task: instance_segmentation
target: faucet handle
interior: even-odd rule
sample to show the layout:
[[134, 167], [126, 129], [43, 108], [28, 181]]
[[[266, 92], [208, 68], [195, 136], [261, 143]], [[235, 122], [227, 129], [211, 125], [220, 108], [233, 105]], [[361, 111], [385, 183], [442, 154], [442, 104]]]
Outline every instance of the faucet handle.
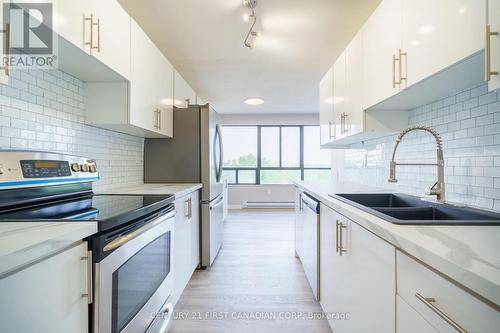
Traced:
[[439, 182], [435, 182], [432, 187], [429, 188], [429, 187], [425, 189], [425, 194], [428, 195], [437, 195], [441, 194], [441, 189], [437, 187], [438, 183]]

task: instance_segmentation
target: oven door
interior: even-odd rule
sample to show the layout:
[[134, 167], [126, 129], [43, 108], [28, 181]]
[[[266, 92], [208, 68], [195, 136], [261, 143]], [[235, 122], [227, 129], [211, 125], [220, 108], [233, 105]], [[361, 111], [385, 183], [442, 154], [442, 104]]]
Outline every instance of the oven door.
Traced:
[[172, 267], [173, 232], [175, 211], [171, 211], [150, 221], [139, 228], [131, 231], [114, 239], [104, 246], [102, 252], [112, 252], [95, 265], [95, 288], [96, 298], [94, 306], [94, 322], [95, 332], [101, 333], [136, 332], [144, 332], [151, 326], [160, 327], [159, 333], [168, 329], [172, 307], [169, 301], [171, 293], [173, 275]]

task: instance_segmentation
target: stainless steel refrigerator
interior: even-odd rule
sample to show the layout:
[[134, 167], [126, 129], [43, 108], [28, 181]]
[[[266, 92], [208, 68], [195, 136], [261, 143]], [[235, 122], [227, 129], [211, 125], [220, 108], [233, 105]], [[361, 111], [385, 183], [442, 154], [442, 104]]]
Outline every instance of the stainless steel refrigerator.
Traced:
[[174, 108], [174, 134], [172, 139], [146, 139], [144, 150], [144, 183], [202, 183], [201, 208], [201, 266], [206, 267], [211, 265], [215, 259], [222, 244], [223, 205], [224, 199], [223, 194], [223, 185], [221, 181], [223, 160], [222, 153], [222, 136], [219, 116], [209, 104], [201, 106], [197, 105], [191, 105], [187, 108]]

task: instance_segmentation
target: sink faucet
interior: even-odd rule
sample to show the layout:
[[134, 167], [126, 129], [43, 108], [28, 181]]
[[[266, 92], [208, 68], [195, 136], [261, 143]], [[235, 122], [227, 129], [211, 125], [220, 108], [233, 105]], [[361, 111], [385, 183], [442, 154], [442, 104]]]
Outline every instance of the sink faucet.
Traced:
[[[403, 166], [437, 166], [437, 181], [432, 187], [426, 190], [426, 195], [435, 195], [438, 202], [445, 202], [445, 199], [444, 166], [443, 149], [442, 139], [435, 129], [425, 126], [413, 126], [402, 131], [396, 139], [396, 144], [394, 148], [390, 165], [390, 173], [388, 182], [395, 183], [398, 181], [396, 177], [396, 166], [400, 165]], [[395, 163], [395, 157], [396, 151], [402, 139], [406, 134], [416, 130], [421, 130], [432, 134], [436, 141], [437, 149], [437, 159], [436, 163]]]

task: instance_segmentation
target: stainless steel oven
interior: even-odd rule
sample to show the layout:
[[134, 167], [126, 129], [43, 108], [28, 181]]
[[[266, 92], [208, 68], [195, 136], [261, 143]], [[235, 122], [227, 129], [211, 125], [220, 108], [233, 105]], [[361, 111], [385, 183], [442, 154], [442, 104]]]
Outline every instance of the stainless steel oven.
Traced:
[[99, 333], [138, 332], [151, 332], [160, 333], [165, 332], [169, 329], [172, 306], [170, 299], [172, 291], [172, 260], [174, 223], [175, 211], [172, 203], [161, 211], [118, 229], [101, 234], [93, 243], [98, 244], [100, 258], [94, 265], [95, 286], [94, 317], [94, 331]]

